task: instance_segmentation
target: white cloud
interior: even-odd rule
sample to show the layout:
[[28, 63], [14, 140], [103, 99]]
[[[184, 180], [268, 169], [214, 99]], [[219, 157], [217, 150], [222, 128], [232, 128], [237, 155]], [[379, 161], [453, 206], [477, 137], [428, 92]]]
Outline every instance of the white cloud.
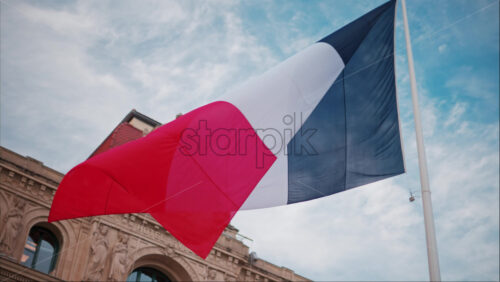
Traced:
[[[356, 189], [319, 200], [284, 207], [255, 211], [244, 211], [239, 213], [233, 221], [242, 231], [255, 230], [253, 234], [246, 234], [254, 239], [253, 248], [261, 256], [283, 265], [295, 265], [295, 271], [304, 275], [304, 271], [315, 275], [310, 278], [322, 280], [388, 279], [387, 272], [391, 272], [391, 279], [397, 280], [412, 277], [416, 279], [426, 279], [418, 272], [425, 271], [425, 264], [412, 261], [416, 257], [421, 256], [424, 248], [418, 234], [407, 236], [419, 228], [420, 220], [416, 214], [415, 207], [408, 202], [408, 193], [401, 187], [388, 180], [366, 187]], [[358, 268], [350, 268], [354, 263]]]
[[491, 80], [490, 75], [483, 75], [482, 71], [477, 70], [469, 66], [465, 66], [467, 67], [462, 67], [453, 74], [445, 83], [446, 87], [450, 88], [458, 93], [458, 95], [464, 95], [486, 100], [491, 99], [499, 95], [495, 92], [495, 88], [498, 89], [498, 84], [493, 80]]
[[447, 120], [445, 121], [444, 126], [448, 126], [456, 123], [466, 111], [466, 107], [465, 103], [458, 103], [453, 106], [453, 107]]
[[[108, 131], [116, 121], [105, 119], [106, 116], [120, 116], [124, 114], [124, 110], [130, 107], [130, 92], [112, 72], [97, 73], [86, 51], [101, 35], [95, 25], [98, 21], [81, 14], [76, 14], [66, 11], [56, 11], [24, 4], [20, 4], [14, 8], [2, 9], [2, 86], [2, 108], [7, 111], [7, 115], [3, 114], [3, 124], [10, 129], [12, 137], [36, 140], [35, 144], [18, 149], [45, 160], [57, 169], [66, 169], [75, 164], [75, 160], [83, 160], [104, 136], [104, 132]], [[73, 151], [72, 156], [63, 157], [69, 151]], [[83, 146], [88, 151], [75, 149]], [[16, 146], [24, 146], [22, 141]], [[63, 130], [64, 134], [55, 134]]]
[[442, 44], [440, 45], [439, 45], [438, 49], [439, 53], [444, 53], [447, 49], [447, 44]]
[[[243, 80], [256, 70], [264, 70], [276, 62], [265, 46], [261, 46], [252, 35], [246, 33], [231, 3], [205, 2], [201, 4], [176, 2], [149, 2], [143, 6], [131, 1], [118, 8], [103, 2], [90, 3], [79, 2], [58, 9], [14, 2], [2, 7], [2, 68], [9, 72], [2, 71], [2, 106], [11, 109], [3, 119], [15, 138], [37, 139], [40, 146], [16, 147], [22, 152], [44, 160], [57, 169], [65, 171], [88, 156], [95, 147], [130, 109], [136, 108], [159, 120], [169, 121], [179, 112], [186, 112], [213, 99]], [[53, 132], [65, 132], [62, 134], [42, 134], [43, 125], [62, 126]], [[21, 121], [35, 130], [25, 130], [18, 126], [14, 127], [14, 120]], [[74, 151], [77, 157], [60, 156], [62, 147], [66, 153]], [[58, 157], [53, 158], [56, 150]]]

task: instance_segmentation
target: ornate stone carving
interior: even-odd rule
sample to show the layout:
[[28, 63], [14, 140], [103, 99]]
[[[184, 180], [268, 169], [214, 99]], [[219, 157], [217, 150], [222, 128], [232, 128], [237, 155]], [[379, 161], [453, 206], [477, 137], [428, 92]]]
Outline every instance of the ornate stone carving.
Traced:
[[177, 256], [177, 255], [175, 251], [174, 245], [170, 242], [166, 242], [165, 244], [160, 250], [164, 255], [168, 257], [172, 257], [172, 258]]
[[18, 198], [14, 198], [14, 206], [6, 215], [3, 220], [4, 222], [4, 232], [1, 233], [0, 238], [0, 252], [4, 253], [11, 257], [14, 255], [15, 247], [22, 229], [22, 219], [26, 203], [22, 200]]
[[224, 281], [227, 281], [232, 282], [236, 281], [236, 277], [228, 274], [226, 273], [224, 277]]
[[90, 257], [87, 270], [86, 280], [93, 281], [101, 280], [103, 273], [108, 252], [109, 246], [109, 242], [107, 237], [108, 231], [108, 227], [101, 224], [93, 234], [93, 241], [91, 245], [90, 252]]
[[224, 278], [224, 273], [217, 271], [216, 269], [208, 268], [207, 275], [208, 276], [206, 276], [209, 281], [223, 281], [225, 277]]
[[202, 281], [206, 280], [207, 272], [207, 266], [199, 263], [193, 262], [191, 263], [193, 271], [192, 273], [195, 273], [200, 281]]
[[122, 233], [118, 233], [118, 241], [113, 248], [112, 252], [111, 265], [110, 272], [108, 278], [113, 281], [123, 281], [126, 277], [130, 260], [128, 256], [128, 246], [129, 236]]
[[17, 186], [16, 185], [16, 181], [15, 176], [16, 175], [13, 171], [5, 170], [9, 172], [8, 173], [0, 175], [4, 177], [1, 177], [3, 183], [8, 186], [13, 187]]
[[209, 267], [208, 271], [208, 275], [207, 276], [208, 280], [212, 280], [213, 281], [215, 280], [217, 275], [217, 271], [214, 269], [210, 269]]

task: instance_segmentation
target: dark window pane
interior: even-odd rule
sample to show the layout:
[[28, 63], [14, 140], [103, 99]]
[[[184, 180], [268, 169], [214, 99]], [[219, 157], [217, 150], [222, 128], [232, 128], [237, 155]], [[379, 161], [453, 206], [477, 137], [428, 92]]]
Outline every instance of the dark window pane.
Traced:
[[53, 257], [55, 254], [54, 247], [48, 242], [44, 240], [42, 240], [39, 247], [37, 256], [34, 267], [35, 269], [45, 273], [49, 273], [51, 270], [51, 265]]
[[31, 267], [32, 263], [36, 250], [37, 244], [34, 242], [32, 237], [28, 235], [28, 239], [25, 245], [24, 251], [22, 256], [21, 259], [21, 263], [26, 266]]
[[134, 271], [128, 276], [127, 281], [132, 282], [136, 282], [137, 280], [137, 273], [138, 275], [137, 271]]
[[142, 272], [140, 274], [139, 281], [142, 282], [153, 282], [153, 277], [148, 274], [150, 273], [146, 273]]
[[135, 270], [128, 276], [127, 281], [142, 282], [170, 282], [170, 279], [165, 275], [161, 272], [155, 269], [146, 267], [142, 267]]
[[156, 279], [157, 282], [170, 282], [170, 281], [166, 276], [160, 275], [161, 276], [157, 276]]

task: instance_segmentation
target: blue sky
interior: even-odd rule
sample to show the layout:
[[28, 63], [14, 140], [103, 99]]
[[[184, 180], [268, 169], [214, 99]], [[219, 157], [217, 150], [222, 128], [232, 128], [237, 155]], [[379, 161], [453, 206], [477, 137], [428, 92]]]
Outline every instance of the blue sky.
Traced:
[[[83, 161], [132, 108], [166, 124], [179, 112], [183, 113], [216, 99], [251, 77], [257, 75], [384, 2], [380, 1], [181, 1], [142, 2], [136, 1], [17, 1], [1, 0], [0, 35], [0, 144], [23, 155], [29, 155], [62, 172]], [[425, 0], [407, 2], [428, 160], [442, 276], [443, 280], [499, 280], [499, 1]], [[238, 213], [232, 223], [254, 241], [248, 244], [260, 257], [315, 280], [423, 280], [428, 278], [421, 199], [409, 204], [409, 191], [420, 192], [412, 110], [401, 14], [399, 4], [396, 31], [396, 70], [407, 174], [317, 200], [288, 206]]]

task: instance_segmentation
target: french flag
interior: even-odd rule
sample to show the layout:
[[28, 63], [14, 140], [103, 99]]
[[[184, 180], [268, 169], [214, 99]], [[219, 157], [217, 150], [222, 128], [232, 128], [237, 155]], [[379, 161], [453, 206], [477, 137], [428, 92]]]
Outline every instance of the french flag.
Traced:
[[218, 238], [237, 211], [291, 204], [329, 195], [403, 173], [405, 169], [400, 136], [394, 66], [394, 26], [396, 1], [390, 1], [380, 6], [290, 58], [258, 77], [251, 80], [220, 100], [198, 108], [155, 130], [146, 136], [92, 157], [69, 171], [60, 184], [54, 198], [48, 221], [109, 214], [132, 213], [149, 213], [169, 232], [200, 257], [206, 258]]

